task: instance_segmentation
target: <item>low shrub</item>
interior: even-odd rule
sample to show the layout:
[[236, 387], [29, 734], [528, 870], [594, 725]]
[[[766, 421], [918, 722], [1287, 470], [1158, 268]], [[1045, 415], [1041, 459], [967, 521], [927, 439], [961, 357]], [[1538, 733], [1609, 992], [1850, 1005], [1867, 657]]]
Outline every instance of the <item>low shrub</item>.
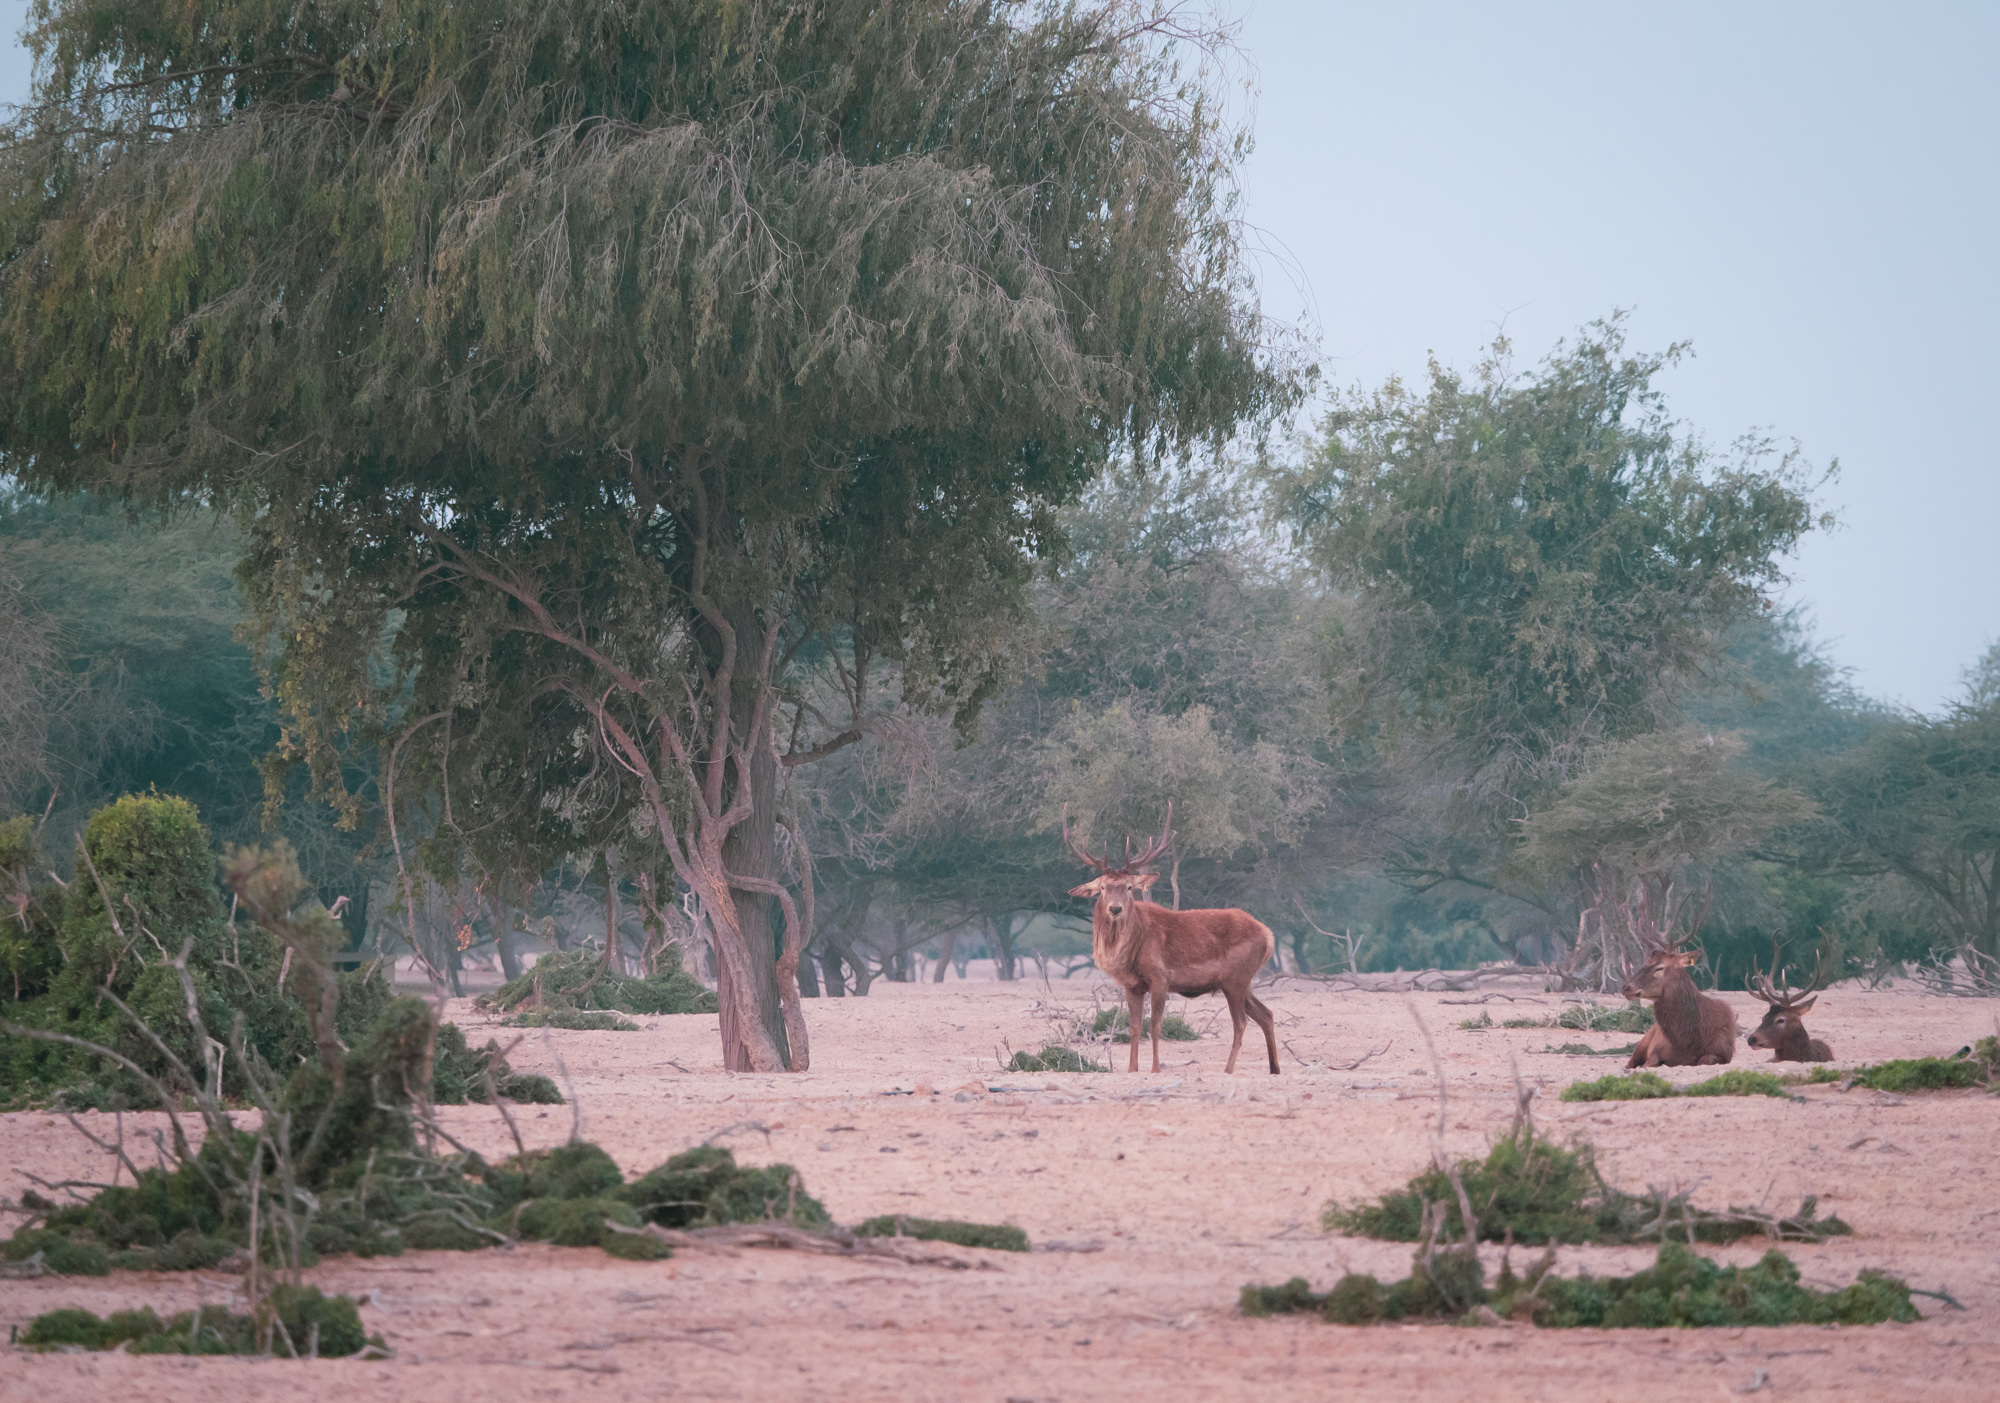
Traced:
[[1576, 1083], [1562, 1090], [1559, 1099], [1565, 1102], [1580, 1102], [1614, 1100], [1636, 1100], [1672, 1097], [1678, 1093], [1672, 1083], [1652, 1072], [1640, 1071], [1627, 1074], [1608, 1074], [1592, 1081]]
[[627, 1014], [706, 1014], [718, 1011], [717, 997], [681, 968], [679, 949], [669, 944], [662, 953], [652, 974], [640, 979], [607, 969], [600, 954], [584, 949], [546, 954], [523, 975], [480, 997], [479, 1007], [549, 1016], [559, 1010], [609, 1012]]
[[[1693, 1208], [1687, 1195], [1629, 1195], [1608, 1184], [1596, 1168], [1593, 1149], [1586, 1141], [1560, 1147], [1538, 1136], [1525, 1117], [1480, 1160], [1461, 1160], [1455, 1167], [1477, 1220], [1480, 1240], [1531, 1245], [1659, 1241], [1669, 1234], [1718, 1244], [1760, 1234], [1781, 1241], [1817, 1241], [1851, 1232], [1838, 1217], [1818, 1218], [1816, 1197], [1805, 1198], [1796, 1214], [1778, 1218], [1753, 1209], [1734, 1208], [1721, 1212]], [[1442, 1209], [1441, 1232], [1463, 1238], [1465, 1229], [1455, 1187], [1444, 1170], [1434, 1166], [1374, 1201], [1349, 1208], [1330, 1201], [1323, 1210], [1322, 1224], [1327, 1230], [1391, 1241], [1417, 1242], [1425, 1237], [1426, 1214]]]
[[1108, 1066], [1089, 1060], [1073, 1049], [1056, 1045], [1048, 1045], [1038, 1053], [1016, 1051], [1007, 1066], [1010, 1071], [1034, 1073], [1055, 1072], [1108, 1072]]
[[728, 1149], [707, 1144], [676, 1155], [624, 1188], [620, 1196], [646, 1220], [671, 1228], [693, 1228], [733, 1222], [781, 1221], [808, 1228], [829, 1227], [832, 1220], [821, 1203], [804, 1192], [800, 1176], [791, 1165], [775, 1164], [761, 1168], [739, 1167]]
[[526, 1013], [505, 1021], [505, 1026], [530, 1028], [539, 1027], [578, 1031], [640, 1031], [640, 1025], [614, 1012], [606, 1010], [584, 1010], [558, 1007], [542, 1011]]
[[209, 1306], [162, 1321], [150, 1309], [118, 1312], [103, 1320], [87, 1310], [68, 1308], [36, 1316], [21, 1334], [21, 1343], [34, 1349], [73, 1348], [108, 1350], [129, 1343], [132, 1354], [276, 1354], [282, 1357], [346, 1358], [370, 1346], [385, 1350], [382, 1339], [365, 1335], [354, 1299], [343, 1295], [327, 1297], [316, 1287], [274, 1287], [262, 1305], [269, 1328], [261, 1330], [256, 1314], [232, 1314], [220, 1306]]
[[[1723, 1266], [1675, 1242], [1664, 1242], [1653, 1266], [1626, 1277], [1554, 1276], [1552, 1252], [1526, 1279], [1515, 1277], [1509, 1262], [1490, 1290], [1475, 1257], [1462, 1251], [1436, 1252], [1414, 1264], [1411, 1276], [1386, 1286], [1367, 1274], [1349, 1273], [1326, 1293], [1314, 1293], [1302, 1277], [1277, 1286], [1245, 1286], [1239, 1302], [1245, 1316], [1314, 1312], [1339, 1325], [1422, 1318], [1530, 1321], [1545, 1328], [1644, 1328], [1790, 1325], [1857, 1325], [1921, 1320], [1905, 1281], [1867, 1269], [1849, 1287], [1823, 1292], [1801, 1285], [1798, 1267], [1775, 1247], [1749, 1268]], [[1437, 1270], [1448, 1259], [1450, 1278]]]
[[[1100, 1009], [1090, 1024], [1089, 1031], [1092, 1036], [1102, 1037], [1108, 1034], [1113, 1043], [1129, 1043], [1129, 1013], [1126, 1009]], [[1198, 1041], [1199, 1035], [1181, 1016], [1170, 1014], [1161, 1023], [1161, 1038], [1166, 1041]], [[1140, 1034], [1142, 1041], [1150, 1039], [1152, 1016], [1142, 1017]]]
[[1017, 1252], [1029, 1252], [1030, 1244], [1025, 1231], [1015, 1226], [982, 1224], [951, 1220], [935, 1220], [897, 1215], [885, 1215], [868, 1219], [853, 1230], [857, 1237], [902, 1237], [946, 1242], [962, 1246]]

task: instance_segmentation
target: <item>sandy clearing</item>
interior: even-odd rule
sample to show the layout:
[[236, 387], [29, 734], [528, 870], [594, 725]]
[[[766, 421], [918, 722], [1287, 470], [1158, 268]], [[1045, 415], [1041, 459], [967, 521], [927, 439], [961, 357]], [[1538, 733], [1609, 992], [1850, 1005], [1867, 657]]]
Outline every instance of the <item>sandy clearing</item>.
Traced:
[[[687, 1252], [664, 1264], [619, 1263], [595, 1251], [526, 1245], [512, 1252], [330, 1261], [311, 1274], [324, 1289], [369, 1293], [363, 1318], [397, 1347], [394, 1361], [323, 1364], [0, 1354], [0, 1386], [9, 1398], [378, 1396], [415, 1391], [429, 1400], [605, 1396], [1072, 1399], [1128, 1387], [1197, 1387], [1217, 1397], [1715, 1398], [1767, 1378], [1761, 1391], [1798, 1398], [2000, 1398], [2000, 1099], [1970, 1093], [1908, 1098], [1813, 1087], [1791, 1102], [1757, 1098], [1562, 1106], [1558, 1088], [1620, 1064], [1542, 1052], [1556, 1042], [1619, 1046], [1630, 1037], [1535, 1029], [1460, 1031], [1460, 1018], [1554, 1013], [1561, 997], [1527, 992], [1469, 1007], [1464, 996], [1343, 993], [1287, 980], [1265, 995], [1279, 1015], [1286, 1073], [1222, 1075], [1226, 1036], [1168, 1046], [1162, 1075], [1025, 1075], [999, 1070], [1010, 1049], [1041, 1046], [1054, 1014], [1091, 1010], [1091, 984], [878, 984], [868, 998], [808, 1002], [814, 1070], [799, 1076], [729, 1076], [719, 1069], [713, 1017], [643, 1019], [642, 1033], [529, 1033], [512, 1061], [575, 1085], [583, 1128], [633, 1174], [714, 1136], [748, 1162], [789, 1161], [840, 1221], [895, 1211], [1018, 1223], [1038, 1242], [1092, 1250], [990, 1255], [994, 1270], [958, 1272], [764, 1252]], [[1964, 1313], [1924, 1300], [1927, 1321], [1909, 1327], [1658, 1332], [1466, 1330], [1434, 1325], [1349, 1330], [1304, 1320], [1244, 1321], [1232, 1309], [1241, 1284], [1304, 1275], [1321, 1288], [1347, 1267], [1400, 1276], [1409, 1249], [1321, 1234], [1320, 1206], [1397, 1185], [1426, 1161], [1438, 1099], [1411, 1007], [1429, 1022], [1446, 1072], [1446, 1135], [1455, 1152], [1477, 1153], [1512, 1114], [1511, 1052], [1527, 1080], [1544, 1086], [1543, 1127], [1591, 1137], [1611, 1178], [1627, 1186], [1701, 1182], [1698, 1201], [1793, 1205], [1809, 1191], [1856, 1226], [1856, 1238], [1793, 1252], [1814, 1285], [1838, 1285], [1872, 1265], [1954, 1293]], [[1823, 998], [1812, 1025], [1849, 1062], [1949, 1050], [1996, 1029], [1992, 1003], [1840, 988]], [[175, 1309], [228, 1296], [226, 1277], [121, 1276], [0, 1283], [0, 1312], [11, 1326], [58, 1305]], [[59, 1116], [0, 1116], [0, 1193], [19, 1194], [25, 1177], [100, 1174], [99, 1157]], [[511, 1143], [490, 1110], [447, 1108], [451, 1133], [494, 1155]], [[1565, 1249], [1564, 1269], [1629, 1270], [1651, 1257], [1642, 1249]], [[559, 1143], [571, 1132], [570, 1107], [528, 1110], [521, 1125], [532, 1146]], [[458, 1002], [449, 1012], [475, 1036], [515, 1036]], [[1227, 1024], [1210, 999], [1187, 1010], [1197, 1027]], [[1745, 1028], [1762, 1006], [1732, 995]], [[1761, 1250], [1748, 1244], [1718, 1254], [1745, 1263]], [[127, 1136], [159, 1117], [126, 1117]]]

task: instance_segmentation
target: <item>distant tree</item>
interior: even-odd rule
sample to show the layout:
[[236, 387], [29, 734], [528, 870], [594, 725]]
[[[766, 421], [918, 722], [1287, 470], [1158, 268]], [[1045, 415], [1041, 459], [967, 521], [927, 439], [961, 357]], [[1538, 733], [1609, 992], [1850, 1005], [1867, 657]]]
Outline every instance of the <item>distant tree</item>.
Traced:
[[1815, 522], [1801, 462], [1755, 439], [1721, 459], [1670, 421], [1653, 379], [1679, 355], [1627, 355], [1617, 317], [1558, 347], [1534, 374], [1511, 373], [1504, 339], [1468, 378], [1434, 363], [1421, 393], [1393, 380], [1374, 394], [1353, 393], [1335, 403], [1306, 459], [1274, 477], [1277, 509], [1336, 587], [1355, 597], [1345, 632], [1328, 651], [1336, 724], [1396, 775], [1406, 799], [1399, 873], [1419, 886], [1458, 881], [1490, 888], [1510, 856], [1516, 823], [1544, 806], [1592, 747], [1633, 739], [1674, 720], [1678, 706], [1717, 663], [1730, 628], [1764, 610], [1781, 557]]
[[[1052, 509], [1121, 452], [1155, 458], [1224, 437], [1291, 401], [1295, 386], [1264, 359], [1227, 184], [1237, 158], [1201, 74], [1179, 65], [1212, 37], [1114, 5], [668, 3], [622, 8], [581, 0], [277, 7], [237, 0], [158, 13], [116, 0], [66, 0], [35, 31], [41, 85], [0, 146], [0, 464], [38, 487], [93, 484], [160, 501], [191, 490], [239, 509], [253, 542], [241, 575], [283, 652], [274, 677], [299, 754], [338, 799], [357, 738], [509, 775], [538, 822], [622, 823], [623, 842], [650, 842], [700, 899], [717, 954], [726, 1065], [767, 1071], [808, 1061], [793, 974], [805, 935], [777, 853], [783, 771], [853, 742], [869, 723], [885, 671], [909, 704], [970, 719], [994, 686], [1034, 553], [1053, 543]], [[801, 707], [812, 668], [840, 680], [841, 714]]]
[[1889, 874], [1921, 893], [1949, 948], [1968, 948], [1989, 959], [2000, 958], [2000, 646], [1993, 647], [1967, 672], [1962, 696], [1939, 717], [1909, 716], [1884, 724], [1864, 742], [1829, 762], [1815, 789], [1832, 822], [1825, 855], [1850, 874]]
[[1786, 826], [1803, 823], [1814, 815], [1813, 803], [1798, 791], [1772, 783], [1741, 762], [1747, 746], [1738, 736], [1682, 726], [1612, 743], [1590, 752], [1551, 802], [1522, 823], [1522, 858], [1578, 883], [1582, 919], [1572, 954], [1572, 973], [1590, 987], [1613, 988], [1643, 959], [1646, 937], [1668, 933], [1691, 934], [1708, 912], [1715, 866]]

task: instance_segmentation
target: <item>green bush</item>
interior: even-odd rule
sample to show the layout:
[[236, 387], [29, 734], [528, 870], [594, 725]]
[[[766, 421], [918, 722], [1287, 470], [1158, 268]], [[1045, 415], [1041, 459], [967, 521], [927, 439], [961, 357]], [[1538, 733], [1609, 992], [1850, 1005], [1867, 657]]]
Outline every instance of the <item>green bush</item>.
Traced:
[[942, 1241], [962, 1246], [1017, 1252], [1029, 1252], [1030, 1244], [1025, 1231], [1015, 1226], [979, 1224], [953, 1220], [935, 1220], [897, 1215], [885, 1215], [868, 1219], [853, 1230], [858, 1237], [888, 1237], [899, 1236], [916, 1239]]
[[[1129, 1013], [1127, 1009], [1099, 1009], [1090, 1026], [1090, 1035], [1100, 1037], [1110, 1034], [1113, 1043], [1129, 1043]], [[1196, 1041], [1200, 1035], [1181, 1016], [1169, 1014], [1161, 1023], [1161, 1038], [1166, 1041]], [[1141, 1041], [1150, 1040], [1152, 1016], [1141, 1018]]]
[[1560, 1277], [1540, 1271], [1520, 1280], [1507, 1265], [1493, 1287], [1487, 1288], [1477, 1258], [1462, 1251], [1440, 1252], [1414, 1266], [1410, 1277], [1385, 1287], [1373, 1277], [1350, 1272], [1329, 1293], [1314, 1294], [1302, 1277], [1277, 1286], [1245, 1286], [1238, 1303], [1245, 1316], [1316, 1312], [1335, 1324], [1367, 1324], [1380, 1319], [1465, 1318], [1482, 1305], [1501, 1318], [1528, 1319], [1545, 1328], [1635, 1328], [1772, 1326], [1793, 1324], [1852, 1325], [1919, 1320], [1904, 1281], [1866, 1269], [1851, 1286], [1825, 1293], [1801, 1285], [1798, 1267], [1774, 1248], [1750, 1268], [1724, 1267], [1678, 1243], [1662, 1243], [1653, 1266], [1627, 1277]]
[[1107, 1066], [1087, 1059], [1073, 1049], [1051, 1044], [1037, 1053], [1016, 1051], [1008, 1065], [1010, 1071], [1034, 1073], [1059, 1072], [1107, 1072]]
[[579, 1031], [640, 1031], [640, 1026], [614, 1012], [603, 1010], [583, 1010], [557, 1007], [543, 1011], [527, 1013], [505, 1021], [508, 1027], [542, 1027]]
[[[258, 1354], [258, 1326], [252, 1314], [232, 1315], [221, 1306], [207, 1306], [196, 1312], [184, 1312], [163, 1323], [150, 1309], [116, 1312], [107, 1321], [86, 1310], [67, 1308], [36, 1316], [22, 1333], [21, 1342], [29, 1347], [107, 1350], [129, 1341], [134, 1354]], [[264, 1302], [270, 1318], [283, 1328], [271, 1330], [271, 1350], [280, 1356], [344, 1358], [382, 1341], [365, 1336], [355, 1301], [345, 1295], [326, 1297], [317, 1287], [276, 1286]]]
[[617, 1199], [589, 1197], [562, 1199], [536, 1199], [526, 1204], [517, 1215], [519, 1236], [526, 1239], [546, 1241], [559, 1246], [598, 1246], [608, 1234], [603, 1222], [608, 1218], [629, 1227], [638, 1227], [641, 1219], [630, 1204]]
[[1745, 1096], [1758, 1095], [1784, 1098], [1790, 1095], [1785, 1082], [1776, 1074], [1748, 1069], [1732, 1069], [1682, 1089], [1679, 1094], [1690, 1097], [1719, 1096]]
[[[1631, 1196], [1606, 1183], [1595, 1164], [1593, 1147], [1581, 1142], [1563, 1148], [1540, 1138], [1525, 1118], [1491, 1147], [1484, 1161], [1462, 1160], [1455, 1166], [1478, 1223], [1480, 1240], [1528, 1245], [1659, 1240], [1667, 1231], [1709, 1242], [1728, 1242], [1755, 1235], [1774, 1235], [1783, 1240], [1814, 1241], [1850, 1233], [1839, 1217], [1817, 1218], [1817, 1198], [1807, 1197], [1793, 1216], [1778, 1219], [1753, 1210], [1730, 1209], [1726, 1214], [1693, 1209], [1684, 1193], [1663, 1203], [1657, 1195]], [[1423, 1237], [1427, 1205], [1444, 1204], [1444, 1239], [1466, 1234], [1456, 1189], [1445, 1171], [1434, 1166], [1374, 1201], [1348, 1208], [1331, 1201], [1323, 1209], [1322, 1224], [1327, 1230], [1391, 1241], [1417, 1242]]]
[[547, 1015], [563, 1009], [606, 1011], [625, 1014], [704, 1014], [718, 1011], [717, 997], [681, 968], [678, 946], [668, 945], [662, 953], [652, 974], [642, 979], [605, 969], [601, 956], [585, 949], [545, 954], [529, 971], [479, 999], [481, 1007]]
[[673, 1157], [624, 1188], [622, 1196], [648, 1221], [672, 1228], [691, 1228], [731, 1222], [783, 1221], [811, 1229], [832, 1224], [822, 1204], [805, 1193], [799, 1175], [791, 1166], [779, 1163], [762, 1168], [738, 1167], [730, 1150], [715, 1146], [700, 1146]]
[[108, 1274], [111, 1269], [109, 1256], [103, 1246], [87, 1240], [73, 1240], [68, 1234], [44, 1229], [27, 1228], [16, 1232], [8, 1241], [0, 1245], [0, 1257], [8, 1261], [25, 1261], [40, 1252], [44, 1269], [58, 1274], [100, 1276]]
[[1870, 1089], [1896, 1093], [1969, 1088], [1986, 1084], [1989, 1075], [1979, 1061], [1970, 1058], [1954, 1059], [1929, 1057], [1917, 1059], [1894, 1060], [1865, 1067], [1854, 1078], [1855, 1084]]
[[1576, 1083], [1562, 1090], [1559, 1099], [1565, 1102], [1583, 1102], [1613, 1100], [1636, 1100], [1672, 1097], [1678, 1093], [1672, 1083], [1652, 1072], [1639, 1071], [1628, 1074], [1608, 1074], [1592, 1081]]

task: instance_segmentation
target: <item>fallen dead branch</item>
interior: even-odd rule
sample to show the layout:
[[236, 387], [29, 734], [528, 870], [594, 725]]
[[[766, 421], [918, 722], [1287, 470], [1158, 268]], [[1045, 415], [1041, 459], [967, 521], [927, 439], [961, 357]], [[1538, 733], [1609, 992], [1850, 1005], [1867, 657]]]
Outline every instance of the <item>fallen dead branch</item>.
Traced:
[[897, 1237], [860, 1237], [845, 1228], [818, 1233], [778, 1222], [726, 1224], [687, 1230], [666, 1229], [651, 1223], [636, 1229], [605, 1220], [607, 1231], [649, 1235], [674, 1248], [731, 1252], [752, 1247], [802, 1251], [851, 1258], [868, 1257], [900, 1261], [912, 1265], [935, 1266], [958, 1270], [1002, 1270], [984, 1252], [930, 1241]]

